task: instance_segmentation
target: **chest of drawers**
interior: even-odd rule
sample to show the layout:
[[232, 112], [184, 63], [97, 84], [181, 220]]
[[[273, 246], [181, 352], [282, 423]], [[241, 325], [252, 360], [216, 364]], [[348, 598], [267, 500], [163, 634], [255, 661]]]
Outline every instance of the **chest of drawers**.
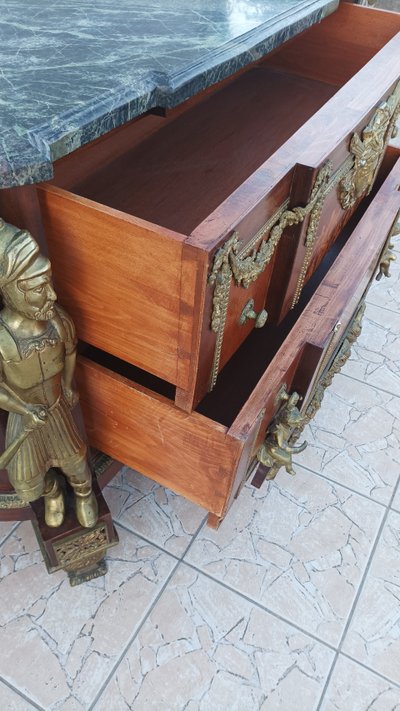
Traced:
[[279, 460], [272, 455], [286, 452], [290, 468], [291, 452], [296, 446], [296, 416], [305, 422], [315, 408], [318, 389], [357, 321], [358, 306], [380, 262], [400, 208], [400, 167], [395, 166], [377, 193], [373, 185], [383, 181], [390, 165], [382, 163], [400, 108], [400, 16], [341, 2], [337, 11], [236, 75], [173, 108], [160, 107], [56, 161], [53, 180], [35, 187], [56, 285], [63, 304], [74, 319], [82, 345], [78, 375], [85, 421], [91, 444], [208, 509], [211, 524], [218, 525], [244, 481], [260, 463], [266, 476], [273, 476]]

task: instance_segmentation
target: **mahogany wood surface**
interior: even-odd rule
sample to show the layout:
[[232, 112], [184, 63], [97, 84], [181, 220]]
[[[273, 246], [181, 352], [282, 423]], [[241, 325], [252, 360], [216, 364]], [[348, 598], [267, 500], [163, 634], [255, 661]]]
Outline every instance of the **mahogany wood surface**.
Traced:
[[171, 486], [176, 492], [197, 503], [218, 516], [222, 514], [232, 483], [232, 476], [242, 446], [241, 442], [227, 438], [226, 428], [196, 413], [187, 415], [165, 398], [155, 394], [87, 359], [80, 357], [78, 365], [78, 382], [87, 431], [92, 444], [103, 442], [103, 451], [145, 474], [165, 486]]
[[[79, 382], [86, 424], [92, 444], [112, 456], [114, 452], [126, 463], [206, 508], [213, 516], [211, 520], [214, 524], [225, 514], [272, 417], [276, 407], [276, 395], [282, 382], [306, 395], [334, 325], [340, 320], [342, 324], [335, 337], [339, 342], [372, 277], [389, 230], [400, 206], [400, 161], [381, 188], [293, 327], [270, 362], [229, 429], [212, 419], [196, 412], [187, 415], [174, 406], [171, 401], [92, 361], [81, 357], [79, 365]], [[231, 387], [234, 392], [238, 377], [232, 379]], [[247, 374], [242, 371], [239, 376], [243, 384]], [[229, 387], [225, 395], [229, 408]]]
[[[188, 329], [180, 315], [185, 310], [185, 316], [193, 312], [193, 296], [196, 280], [195, 269], [185, 271], [185, 293], [181, 296], [183, 236], [161, 228], [155, 228], [150, 224], [76, 196], [54, 186], [42, 185], [38, 190], [56, 286], [62, 296], [62, 303], [75, 321], [78, 334], [88, 342], [182, 387], [187, 387], [190, 352], [184, 352], [185, 341], [179, 342], [179, 329]], [[178, 351], [179, 347], [180, 364], [178, 381]]]
[[70, 188], [76, 193], [122, 211], [187, 235], [203, 220], [303, 124], [335, 91], [335, 87], [264, 67], [258, 67], [248, 71], [233, 82], [186, 112], [141, 143], [98, 170], [85, 180], [80, 179]]
[[[235, 229], [246, 243], [290, 194], [290, 207], [307, 203], [317, 170], [329, 158], [336, 169], [348, 155], [348, 143], [353, 131], [363, 129], [380, 99], [388, 95], [399, 75], [400, 36], [390, 41], [372, 60], [337, 93], [327, 64], [318, 80], [300, 76], [296, 61], [288, 70], [273, 66], [266, 60], [202, 99], [177, 110], [174, 119], [149, 116], [126, 126], [127, 149], [123, 153], [123, 130], [83, 150], [88, 159], [79, 175], [76, 155], [62, 159], [56, 171], [56, 180], [90, 199], [80, 198], [48, 186], [42, 202], [56, 280], [84, 339], [177, 385], [176, 405], [190, 412], [207, 391], [216, 338], [210, 329], [213, 289], [205, 284], [215, 251]], [[248, 290], [232, 286], [221, 360], [221, 368], [252, 330], [254, 324], [238, 325], [239, 316], [248, 299], [254, 298], [257, 312], [265, 305], [273, 322], [281, 320], [290, 307], [304, 256], [306, 223], [296, 229], [286, 230], [273, 262]], [[311, 275], [353, 211], [344, 212], [332, 194], [324, 205], [321, 228], [307, 277]], [[146, 248], [150, 241], [127, 230], [125, 240], [111, 230], [116, 213], [152, 236], [151, 245], [162, 245], [154, 262], [155, 250]], [[64, 273], [64, 264], [71, 253], [74, 267], [93, 298], [87, 300], [70, 277]], [[395, 33], [389, 29], [388, 13], [378, 14], [379, 31], [372, 44], [377, 49]], [[337, 29], [354, 10], [345, 7], [336, 25], [327, 25], [325, 41], [335, 43]], [[314, 52], [314, 64], [320, 65], [320, 46], [308, 37], [313, 28], [303, 33], [299, 41]], [[102, 263], [100, 254], [111, 254], [111, 246], [121, 244], [121, 252]], [[168, 264], [168, 276], [158, 283], [158, 264]], [[359, 69], [361, 59], [349, 58], [349, 76]], [[370, 29], [371, 22], [362, 22], [356, 46]], [[93, 254], [100, 263], [99, 280], [92, 273]], [[123, 288], [116, 280], [123, 251]], [[170, 254], [165, 242], [179, 240], [181, 245], [171, 244]], [[66, 214], [76, 208], [80, 218]], [[100, 214], [104, 219], [106, 230], [100, 229]], [[280, 49], [270, 59], [279, 62]], [[95, 154], [99, 149], [104, 158], [103, 164]], [[111, 295], [102, 287], [111, 282]], [[62, 197], [65, 210], [57, 214]], [[361, 60], [366, 61], [374, 54], [373, 50]], [[75, 237], [65, 246], [69, 233]], [[123, 313], [120, 304], [125, 302], [127, 311]], [[103, 323], [112, 330], [105, 334]], [[88, 224], [90, 234], [82, 236]]]
[[373, 275], [386, 239], [400, 206], [400, 162], [399, 160], [355, 228], [351, 236], [318, 288], [305, 310], [275, 356], [233, 424], [229, 431], [233, 436], [238, 436], [252, 425], [264, 403], [266, 392], [276, 393], [283, 378], [287, 361], [292, 359], [302, 346], [306, 343], [318, 346], [323, 345], [332, 329], [339, 319], [342, 325], [337, 338], [342, 334], [355, 311]]
[[400, 14], [364, 7], [351, 3], [341, 2], [337, 10], [322, 21], [282, 45], [263, 60], [266, 65], [276, 67], [318, 80], [341, 86], [365, 65], [400, 29]]

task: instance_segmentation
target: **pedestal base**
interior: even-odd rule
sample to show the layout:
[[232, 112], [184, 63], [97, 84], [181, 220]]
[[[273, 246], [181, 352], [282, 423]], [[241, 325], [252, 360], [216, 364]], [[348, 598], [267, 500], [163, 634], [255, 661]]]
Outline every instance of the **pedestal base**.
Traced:
[[103, 558], [108, 549], [118, 543], [118, 537], [113, 525], [110, 512], [98, 486], [94, 480], [93, 487], [97, 499], [99, 514], [97, 524], [92, 528], [81, 528], [76, 519], [73, 504], [73, 497], [70, 491], [66, 491], [66, 515], [64, 523], [60, 527], [52, 528], [46, 525], [44, 517], [44, 503], [42, 498], [32, 503], [31, 507], [35, 517], [32, 523], [48, 572], [52, 573], [61, 570], [67, 571], [72, 587], [105, 574], [108, 569]]

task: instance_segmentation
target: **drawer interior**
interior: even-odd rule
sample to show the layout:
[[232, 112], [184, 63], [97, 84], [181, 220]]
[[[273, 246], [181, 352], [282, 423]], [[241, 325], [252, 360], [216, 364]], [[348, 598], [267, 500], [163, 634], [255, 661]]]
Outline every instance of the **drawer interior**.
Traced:
[[169, 113], [165, 117], [150, 115], [137, 120], [63, 159], [56, 164], [54, 184], [80, 195], [183, 234], [188, 235], [258, 168], [264, 163], [364, 65], [400, 29], [393, 13], [379, 12], [343, 3], [338, 10], [319, 24], [282, 46], [274, 53], [223, 86]]
[[76, 182], [65, 183], [57, 177], [56, 183], [82, 196], [183, 234], [189, 234], [261, 165], [312, 115], [335, 93], [337, 88], [326, 83], [296, 76], [288, 72], [270, 67], [258, 66], [248, 71], [236, 80], [161, 128], [146, 140], [133, 147], [117, 158], [82, 181], [77, 170]]
[[[227, 363], [220, 373], [214, 390], [203, 398], [196, 408], [196, 412], [228, 428], [230, 427], [297, 320], [349, 238], [353, 230], [373, 198], [381, 181], [377, 181], [374, 192], [361, 205], [343, 230], [339, 238], [325, 257], [305, 288], [298, 304], [278, 326], [268, 325], [261, 329], [254, 329], [250, 335]], [[126, 378], [136, 384], [167, 398], [173, 403], [175, 395], [175, 387], [169, 383], [88, 344], [80, 343], [80, 353], [96, 363]]]

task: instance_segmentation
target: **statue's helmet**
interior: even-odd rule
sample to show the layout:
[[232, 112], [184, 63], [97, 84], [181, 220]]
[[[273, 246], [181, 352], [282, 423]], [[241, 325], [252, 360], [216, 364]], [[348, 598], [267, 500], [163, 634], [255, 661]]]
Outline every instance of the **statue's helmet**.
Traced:
[[39, 254], [39, 247], [35, 240], [29, 232], [25, 230], [21, 230], [14, 226], [5, 222], [0, 217], [0, 290], [19, 279], [33, 276], [35, 272], [38, 273], [45, 271], [49, 262]]

